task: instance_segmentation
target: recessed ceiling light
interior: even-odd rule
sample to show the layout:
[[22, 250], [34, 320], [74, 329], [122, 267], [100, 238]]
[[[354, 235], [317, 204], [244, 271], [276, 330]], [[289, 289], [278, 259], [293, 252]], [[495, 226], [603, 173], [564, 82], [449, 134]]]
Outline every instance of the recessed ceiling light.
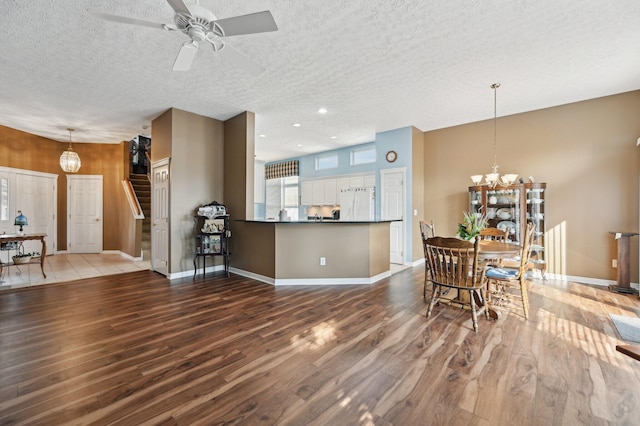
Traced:
[[301, 127], [301, 124], [299, 123], [295, 123], [294, 122], [293, 127]]
[[325, 114], [327, 113], [327, 109], [325, 108], [321, 108], [317, 111], [321, 114]]
[[266, 135], [264, 134], [259, 134], [258, 136], [262, 138], [266, 138]]
[[297, 144], [297, 147], [301, 147], [304, 145], [300, 144]]
[[330, 139], [337, 139], [337, 136], [331, 136]]

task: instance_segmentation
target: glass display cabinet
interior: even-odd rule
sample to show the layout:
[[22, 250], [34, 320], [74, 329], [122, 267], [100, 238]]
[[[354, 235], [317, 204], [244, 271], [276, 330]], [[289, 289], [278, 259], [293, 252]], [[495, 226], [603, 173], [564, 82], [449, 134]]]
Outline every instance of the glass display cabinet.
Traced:
[[510, 241], [521, 244], [527, 222], [532, 222], [535, 226], [531, 260], [533, 266], [541, 271], [542, 277], [545, 278], [546, 267], [545, 254], [545, 195], [546, 183], [523, 183], [502, 187], [490, 188], [485, 185], [472, 186], [468, 188], [469, 192], [469, 211], [473, 213], [484, 213], [488, 220], [488, 226], [503, 229], [508, 229]]

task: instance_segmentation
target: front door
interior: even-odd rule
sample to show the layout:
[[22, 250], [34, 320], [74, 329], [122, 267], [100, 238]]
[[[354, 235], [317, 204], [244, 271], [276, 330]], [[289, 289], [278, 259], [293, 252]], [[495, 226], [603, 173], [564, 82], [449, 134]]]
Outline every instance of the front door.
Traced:
[[390, 223], [390, 263], [404, 264], [404, 223], [403, 219], [404, 205], [404, 181], [405, 173], [404, 169], [381, 170], [381, 200], [382, 220], [396, 220]]
[[67, 228], [67, 252], [72, 253], [101, 253], [103, 248], [103, 175], [67, 175], [68, 192], [67, 197], [67, 209], [68, 213]]
[[169, 244], [169, 159], [164, 159], [157, 162], [152, 165], [152, 213], [151, 224], [152, 228], [151, 241], [151, 269], [168, 277]]

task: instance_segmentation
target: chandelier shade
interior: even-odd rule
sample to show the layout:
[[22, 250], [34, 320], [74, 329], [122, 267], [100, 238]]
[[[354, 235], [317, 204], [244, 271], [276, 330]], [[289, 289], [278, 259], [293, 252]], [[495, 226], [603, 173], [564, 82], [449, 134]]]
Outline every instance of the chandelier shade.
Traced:
[[60, 165], [63, 171], [69, 173], [74, 173], [78, 172], [81, 166], [81, 160], [78, 154], [73, 150], [72, 146], [71, 137], [71, 133], [75, 130], [68, 127], [69, 135], [69, 145], [67, 149], [61, 154], [60, 159]]

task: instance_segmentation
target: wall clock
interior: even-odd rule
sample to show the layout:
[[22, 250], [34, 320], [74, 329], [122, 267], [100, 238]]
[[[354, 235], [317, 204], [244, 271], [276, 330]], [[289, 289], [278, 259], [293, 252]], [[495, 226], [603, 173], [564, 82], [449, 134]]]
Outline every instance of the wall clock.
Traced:
[[391, 150], [392, 151], [388, 151], [386, 155], [386, 159], [388, 162], [392, 162], [396, 161], [397, 157], [397, 153], [395, 151]]

